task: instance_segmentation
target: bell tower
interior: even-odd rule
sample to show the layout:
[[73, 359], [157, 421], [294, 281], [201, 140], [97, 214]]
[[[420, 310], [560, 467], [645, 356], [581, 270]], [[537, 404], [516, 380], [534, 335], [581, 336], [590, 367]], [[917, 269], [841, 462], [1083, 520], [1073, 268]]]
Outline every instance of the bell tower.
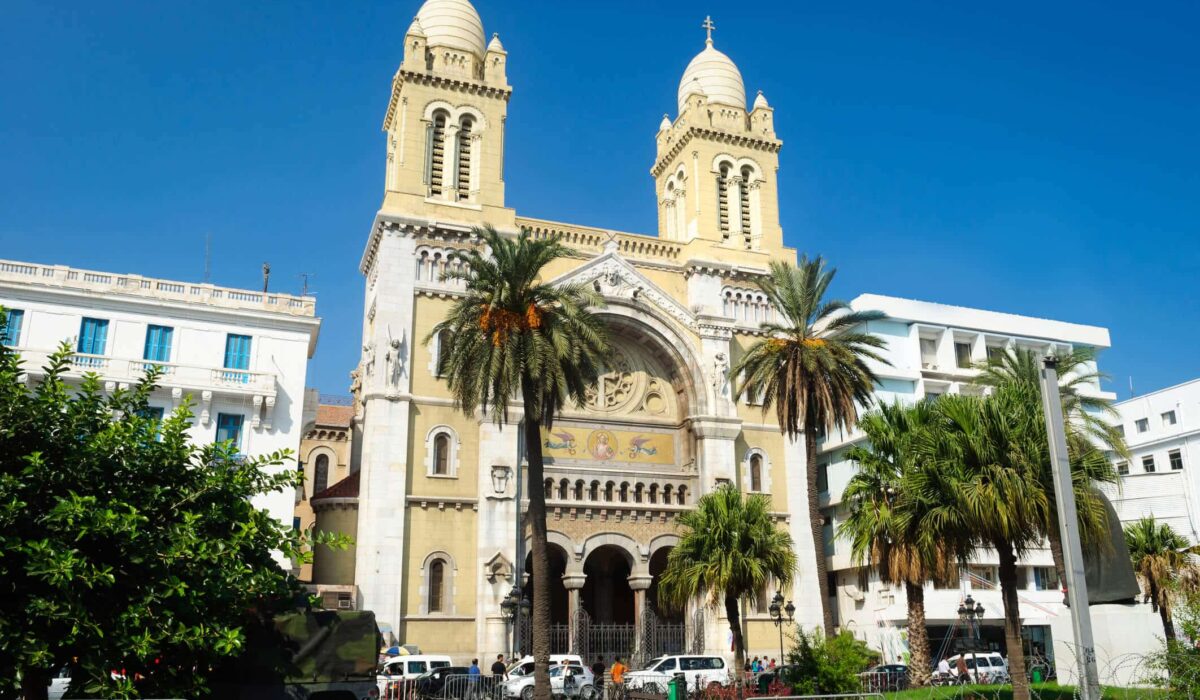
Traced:
[[715, 48], [712, 36], [715, 24], [707, 17], [701, 27], [706, 30], [706, 47], [689, 62], [680, 82], [677, 99], [678, 113], [674, 122], [665, 114], [656, 136], [657, 154], [651, 173], [655, 179], [660, 238], [684, 242], [700, 239], [739, 249], [773, 251], [782, 249], [782, 232], [779, 224], [776, 176], [781, 145], [774, 132], [773, 111], [760, 91], [748, 112], [743, 78], [733, 60]]
[[426, 0], [405, 34], [403, 60], [393, 79], [391, 94], [383, 126], [387, 138], [384, 211], [423, 212], [438, 218], [503, 224], [512, 219], [511, 210], [504, 210], [503, 153], [506, 112], [511, 90], [506, 77], [507, 54], [496, 34], [486, 45], [482, 21], [469, 0]]

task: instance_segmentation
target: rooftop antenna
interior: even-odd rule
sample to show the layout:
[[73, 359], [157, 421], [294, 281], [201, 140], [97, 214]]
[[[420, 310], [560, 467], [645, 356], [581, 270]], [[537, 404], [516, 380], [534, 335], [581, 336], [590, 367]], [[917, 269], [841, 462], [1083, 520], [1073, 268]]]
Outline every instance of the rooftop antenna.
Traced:
[[316, 276], [315, 273], [303, 272], [298, 274], [302, 281], [302, 287], [301, 296], [309, 296], [309, 283], [310, 279]]
[[266, 293], [268, 292], [268, 288], [270, 272], [270, 266], [269, 262], [265, 262], [262, 264], [263, 284], [263, 292]]
[[1131, 398], [1135, 395], [1133, 382], [1132, 375], [1128, 375], [1128, 379], [1130, 396]]
[[211, 281], [211, 233], [206, 233], [205, 236], [204, 273], [203, 282], [208, 285]]

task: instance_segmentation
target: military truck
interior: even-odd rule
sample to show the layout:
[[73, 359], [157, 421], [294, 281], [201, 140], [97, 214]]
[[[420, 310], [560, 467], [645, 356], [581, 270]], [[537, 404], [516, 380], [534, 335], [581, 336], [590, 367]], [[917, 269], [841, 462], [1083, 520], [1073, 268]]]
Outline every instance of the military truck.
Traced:
[[376, 667], [381, 640], [373, 612], [310, 610], [282, 614], [247, 629], [245, 652], [213, 671], [213, 698], [221, 700], [364, 700], [377, 698]]

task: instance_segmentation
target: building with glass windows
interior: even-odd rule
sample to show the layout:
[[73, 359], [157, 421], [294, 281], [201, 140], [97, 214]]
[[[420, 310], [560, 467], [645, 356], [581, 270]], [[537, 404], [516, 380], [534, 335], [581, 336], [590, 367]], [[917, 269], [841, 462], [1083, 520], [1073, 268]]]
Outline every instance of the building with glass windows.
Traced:
[[1200, 378], [1116, 403], [1119, 417], [1115, 422], [1123, 433], [1131, 454], [1131, 458], [1113, 457], [1117, 470], [1122, 475], [1120, 489], [1113, 488], [1110, 495], [1123, 523], [1129, 523], [1151, 515], [1194, 543], [1200, 543], [1200, 478], [1196, 469], [1200, 462]]
[[[151, 400], [152, 411], [162, 416], [189, 402], [194, 416], [191, 434], [197, 442], [229, 440], [243, 453], [259, 455], [287, 448], [296, 455], [305, 426], [315, 418], [316, 401], [305, 407], [307, 362], [315, 350], [320, 327], [313, 298], [261, 292], [32, 263], [0, 260], [0, 303], [8, 321], [2, 342], [21, 353], [28, 382], [37, 382], [49, 355], [65, 341], [73, 352], [68, 377], [77, 379], [87, 372], [98, 374], [107, 392], [126, 387], [140, 379], [148, 367], [160, 367], [159, 387]], [[262, 495], [260, 504], [286, 523], [293, 523], [294, 493]], [[279, 468], [296, 468], [294, 463]]]

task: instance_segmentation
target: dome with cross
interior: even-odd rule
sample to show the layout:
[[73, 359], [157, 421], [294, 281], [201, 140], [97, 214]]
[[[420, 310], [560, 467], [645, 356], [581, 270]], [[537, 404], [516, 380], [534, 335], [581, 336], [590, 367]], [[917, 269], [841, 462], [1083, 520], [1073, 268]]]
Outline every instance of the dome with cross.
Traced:
[[708, 102], [739, 107], [744, 110], [746, 106], [746, 97], [744, 83], [739, 70], [732, 60], [725, 54], [713, 47], [712, 32], [715, 27], [710, 17], [706, 19], [702, 26], [707, 32], [706, 47], [692, 59], [685, 70], [681, 79], [678, 92], [678, 107], [680, 114], [684, 111], [687, 96], [699, 91], [706, 96]]

